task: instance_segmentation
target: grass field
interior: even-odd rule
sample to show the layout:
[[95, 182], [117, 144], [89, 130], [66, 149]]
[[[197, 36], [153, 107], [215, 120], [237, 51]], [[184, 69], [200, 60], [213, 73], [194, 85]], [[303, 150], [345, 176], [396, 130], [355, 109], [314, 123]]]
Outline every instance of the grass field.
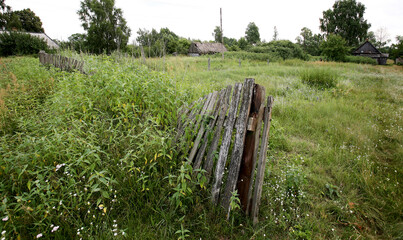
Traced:
[[[169, 57], [165, 59], [147, 59], [146, 65], [141, 65], [139, 59], [122, 58], [117, 56], [80, 56], [65, 52], [66, 55], [84, 58], [89, 76], [73, 73], [66, 73], [40, 66], [38, 59], [26, 57], [2, 58], [0, 64], [0, 180], [0, 215], [2, 219], [0, 229], [6, 238], [27, 239], [37, 237], [63, 239], [79, 238], [88, 239], [184, 239], [403, 239], [403, 196], [402, 192], [403, 172], [402, 164], [403, 156], [403, 68], [398, 66], [377, 66], [361, 64], [289, 60], [272, 63], [243, 60], [240, 67], [238, 60], [211, 57], [211, 70], [207, 71], [207, 58]], [[175, 135], [176, 111], [184, 102], [189, 103], [210, 92], [237, 82], [243, 82], [245, 78], [255, 78], [255, 82], [266, 87], [266, 94], [274, 97], [272, 124], [259, 224], [255, 225], [237, 210], [227, 222], [223, 211], [210, 205], [208, 188], [177, 155], [169, 140]]]

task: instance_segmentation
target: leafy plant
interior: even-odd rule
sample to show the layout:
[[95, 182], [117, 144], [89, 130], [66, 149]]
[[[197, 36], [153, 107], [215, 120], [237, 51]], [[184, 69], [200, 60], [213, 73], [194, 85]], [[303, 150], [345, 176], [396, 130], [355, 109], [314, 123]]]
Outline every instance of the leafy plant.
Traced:
[[308, 85], [320, 88], [330, 88], [335, 87], [337, 83], [338, 75], [337, 73], [326, 68], [307, 68], [309, 69], [302, 70], [300, 74], [300, 77], [303, 83], [308, 84]]

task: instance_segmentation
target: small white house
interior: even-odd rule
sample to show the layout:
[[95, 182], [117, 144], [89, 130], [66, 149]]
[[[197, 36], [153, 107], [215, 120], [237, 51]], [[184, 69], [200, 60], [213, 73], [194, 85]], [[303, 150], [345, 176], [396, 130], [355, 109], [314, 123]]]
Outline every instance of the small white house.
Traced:
[[[30, 34], [32, 36], [37, 37], [44, 40], [47, 44], [50, 49], [59, 49], [59, 45], [45, 33], [41, 33], [23, 32], [15, 32], [17, 33]], [[0, 30], [0, 34], [6, 33], [10, 31], [6, 31]]]

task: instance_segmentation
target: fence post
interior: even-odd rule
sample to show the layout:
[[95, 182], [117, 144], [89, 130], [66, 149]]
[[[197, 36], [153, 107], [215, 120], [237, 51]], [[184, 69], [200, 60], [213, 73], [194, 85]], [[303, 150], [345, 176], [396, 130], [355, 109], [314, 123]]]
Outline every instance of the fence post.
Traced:
[[208, 71], [210, 71], [210, 58], [208, 58]]
[[[237, 187], [240, 201], [243, 211], [247, 212], [249, 190], [250, 186], [251, 178], [253, 172], [254, 166], [254, 157], [257, 153], [257, 150], [255, 153], [255, 147], [256, 135], [260, 135], [260, 129], [256, 129], [257, 125], [258, 116], [261, 106], [264, 102], [265, 94], [264, 88], [256, 83], [253, 89], [253, 94], [252, 101], [248, 115], [248, 120], [247, 129], [244, 145], [244, 152], [242, 157], [240, 171], [237, 183]], [[256, 140], [259, 141], [259, 139]]]
[[267, 59], [267, 63], [269, 66], [269, 59]]
[[241, 67], [241, 59], [239, 59], [239, 67]]

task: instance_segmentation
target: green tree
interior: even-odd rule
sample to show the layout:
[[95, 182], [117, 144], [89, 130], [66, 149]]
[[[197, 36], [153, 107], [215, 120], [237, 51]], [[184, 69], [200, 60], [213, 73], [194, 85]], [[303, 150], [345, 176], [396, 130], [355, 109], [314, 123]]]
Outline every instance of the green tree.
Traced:
[[110, 54], [112, 51], [126, 47], [131, 31], [126, 22], [123, 16], [123, 13], [121, 9], [115, 7], [115, 0], [83, 0], [81, 3], [81, 9], [77, 12], [82, 22], [82, 26], [87, 32], [87, 40], [89, 51], [96, 53], [101, 53], [105, 51]]
[[300, 37], [299, 35], [296, 39], [298, 45], [299, 44], [305, 52], [311, 55], [316, 56], [320, 55], [320, 45], [323, 40], [323, 37], [319, 34], [313, 34], [311, 30], [309, 28], [305, 27], [301, 29]]
[[333, 8], [323, 12], [323, 18], [320, 18], [320, 29], [328, 35], [331, 34], [335, 34], [339, 35], [346, 40], [349, 46], [357, 46], [359, 42], [360, 42], [366, 38], [368, 30], [372, 25], [364, 19], [365, 7], [362, 3], [356, 2], [356, 0], [339, 0], [334, 3]]
[[246, 50], [248, 47], [248, 41], [243, 37], [241, 37], [238, 41], [238, 45], [241, 50]]
[[43, 33], [44, 31], [41, 20], [33, 11], [28, 8], [20, 11], [15, 11], [11, 12], [12, 18], [18, 18], [20, 22], [20, 29], [17, 29], [17, 30], [29, 32], [38, 32]]
[[5, 29], [7, 24], [8, 14], [11, 10], [11, 7], [5, 4], [5, 0], [0, 0], [0, 30], [4, 30]]
[[259, 29], [255, 23], [254, 22], [250, 22], [247, 27], [245, 33], [245, 37], [248, 43], [251, 44], [255, 44], [259, 42], [260, 42], [260, 38]]
[[212, 34], [214, 37], [215, 42], [220, 43], [222, 43], [222, 37], [223, 37], [221, 29], [219, 26], [216, 26], [213, 33]]
[[322, 54], [330, 60], [339, 61], [344, 61], [349, 51], [349, 47], [347, 46], [347, 42], [341, 36], [333, 34], [331, 34], [327, 37], [326, 41], [323, 41], [321, 45]]
[[396, 39], [397, 43], [392, 45], [390, 49], [390, 57], [393, 59], [395, 59], [399, 57], [403, 57], [403, 36], [396, 36]]

